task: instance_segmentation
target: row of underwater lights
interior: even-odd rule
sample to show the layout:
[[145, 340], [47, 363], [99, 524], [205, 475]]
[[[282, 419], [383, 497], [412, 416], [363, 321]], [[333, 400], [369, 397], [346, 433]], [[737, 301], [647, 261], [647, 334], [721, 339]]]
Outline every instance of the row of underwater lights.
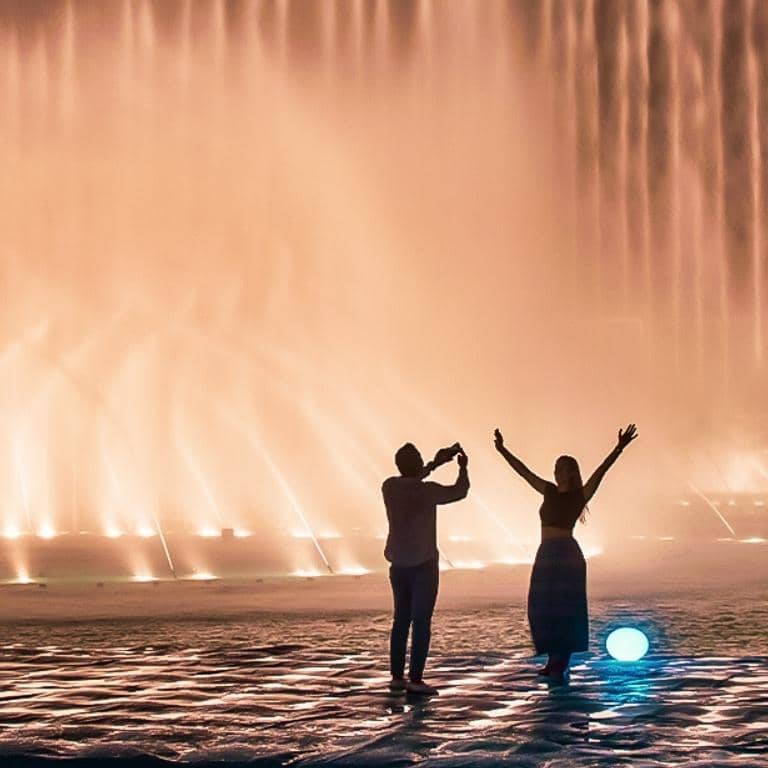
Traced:
[[[212, 582], [217, 581], [221, 578], [210, 572], [195, 572], [191, 574], [174, 577], [165, 576], [161, 577], [145, 572], [140, 572], [129, 578], [125, 579], [118, 578], [96, 582], [96, 587], [102, 587], [107, 583], [152, 583], [156, 585], [162, 583], [173, 583], [178, 581], [205, 582]], [[362, 566], [348, 566], [340, 568], [323, 570], [316, 568], [300, 568], [289, 573], [285, 576], [309, 580], [339, 576], [354, 577], [358, 578], [375, 572]], [[476, 560], [464, 561], [441, 561], [439, 567], [441, 571], [450, 570], [482, 570], [489, 566], [496, 565], [512, 565], [523, 564], [522, 561], [496, 561], [488, 563]], [[43, 587], [47, 586], [49, 580], [43, 577], [31, 578], [26, 571], [17, 573], [15, 578], [0, 582], [0, 586], [35, 585]], [[259, 584], [265, 581], [265, 577], [257, 577], [252, 580]], [[275, 575], [274, 579], [285, 578]]]
[[[148, 572], [144, 571], [136, 573], [133, 577], [108, 579], [95, 582], [95, 586], [101, 588], [108, 584], [146, 584], [150, 583], [157, 586], [163, 583], [188, 582], [198, 582], [209, 583], [219, 581], [220, 577], [210, 572], [204, 571], [197, 571], [175, 577], [165, 576], [156, 576]], [[361, 566], [351, 566], [331, 571], [324, 572], [316, 569], [298, 569], [287, 576], [311, 580], [323, 576], [345, 576], [360, 577], [373, 572]], [[49, 579], [45, 577], [31, 578], [27, 571], [23, 570], [18, 572], [15, 578], [0, 582], [0, 586], [32, 586], [47, 587], [49, 583], [59, 582], [63, 583], [71, 583], [71, 579]], [[265, 582], [265, 577], [257, 577], [252, 580], [257, 583]]]
[[[25, 536], [34, 536], [38, 538], [49, 539], [64, 535], [82, 535], [103, 536], [109, 538], [119, 538], [132, 535], [143, 538], [150, 538], [158, 535], [157, 529], [146, 523], [137, 525], [132, 531], [124, 530], [116, 526], [108, 526], [100, 531], [81, 530], [77, 531], [66, 530], [57, 532], [50, 523], [43, 523], [35, 530], [24, 530], [15, 525], [7, 525], [0, 533], [0, 537], [8, 539], [15, 539]], [[194, 531], [187, 530], [181, 531], [164, 531], [170, 534], [195, 535], [202, 538], [247, 538], [254, 535], [252, 531], [240, 528], [219, 528], [211, 526], [203, 526]], [[289, 538], [300, 539], [306, 539], [333, 540], [342, 538], [342, 534], [334, 531], [325, 531], [315, 534], [303, 531], [295, 531], [288, 534]], [[471, 541], [471, 537], [457, 536], [451, 536], [449, 541]], [[387, 537], [382, 533], [376, 533], [373, 538], [383, 540]], [[360, 529], [353, 529], [353, 533], [360, 534]]]
[[[316, 567], [296, 569], [290, 573], [273, 576], [274, 579], [292, 577], [310, 580], [335, 576], [359, 577], [374, 573], [370, 569], [355, 564], [333, 568], [329, 564], [324, 570]], [[145, 569], [139, 569], [133, 577], [109, 579], [109, 583], [152, 583], [156, 585], [162, 582], [186, 581], [209, 582], [220, 580], [218, 576], [208, 571], [194, 571], [190, 574], [171, 576], [156, 576]], [[532, 558], [510, 557], [492, 561], [472, 560], [453, 560], [442, 554], [439, 564], [440, 571], [453, 570], [460, 571], [464, 570], [475, 571], [494, 566], [506, 566], [531, 565]], [[43, 577], [31, 578], [26, 570], [20, 569], [14, 579], [0, 581], [0, 585], [10, 586], [23, 585], [37, 585], [43, 587], [47, 586], [48, 579]], [[585, 557], [590, 558], [601, 554], [602, 550], [597, 548], [585, 551]], [[264, 581], [264, 576], [252, 578], [257, 584]], [[105, 581], [100, 581], [95, 584], [99, 587], [104, 587]], [[60, 581], [58, 578], [49, 581]]]
[[[9, 539], [15, 539], [24, 536], [35, 536], [46, 539], [62, 535], [99, 535], [109, 538], [118, 538], [132, 535], [144, 538], [149, 538], [158, 535], [156, 528], [147, 523], [136, 525], [132, 532], [113, 525], [108, 525], [100, 531], [80, 530], [75, 532], [70, 530], [56, 531], [50, 523], [43, 523], [34, 531], [27, 529], [23, 530], [16, 525], [8, 525], [0, 532], [0, 536]], [[252, 531], [240, 528], [203, 526], [194, 531], [189, 530], [177, 531], [163, 531], [170, 534], [196, 535], [203, 538], [247, 538], [254, 535]], [[341, 533], [334, 531], [323, 531], [316, 533], [301, 530], [288, 533], [288, 537], [295, 539], [305, 539], [334, 540], [343, 538]], [[470, 536], [451, 536], [447, 539], [452, 542], [465, 542], [474, 541]], [[380, 532], [373, 535], [374, 539], [385, 540], [387, 534]], [[359, 536], [362, 532], [361, 528], [353, 528], [352, 533]]]
[[[115, 527], [108, 527], [100, 532], [85, 530], [75, 532], [67, 530], [63, 531], [56, 531], [52, 525], [44, 523], [34, 531], [20, 529], [16, 526], [7, 526], [0, 532], [0, 536], [7, 539], [16, 539], [26, 536], [48, 539], [52, 539], [61, 536], [79, 535], [84, 536], [100, 536], [113, 539], [129, 536], [134, 536], [142, 538], [151, 538], [158, 535], [157, 530], [149, 525], [138, 525], [132, 532]], [[204, 527], [195, 532], [182, 532], [186, 535], [196, 535], [202, 538], [226, 538], [230, 535], [235, 538], [247, 538], [253, 535], [251, 531], [240, 529], [220, 529], [209, 527]], [[333, 535], [328, 538], [337, 538]]]
[[[99, 536], [112, 539], [126, 537], [151, 538], [158, 535], [157, 529], [146, 525], [137, 526], [132, 532], [113, 527], [109, 527], [100, 532], [81, 530], [75, 534], [71, 531], [57, 531], [49, 524], [44, 524], [35, 531], [23, 530], [14, 526], [6, 526], [0, 533], [0, 537], [11, 540], [27, 537], [49, 540], [62, 536], [78, 535], [83, 536]], [[232, 538], [243, 539], [251, 537], [255, 534], [247, 529], [202, 527], [195, 532], [187, 531], [166, 531], [165, 534], [193, 536], [212, 539], [217, 538], [225, 539]], [[309, 540], [316, 539], [322, 541], [343, 539], [342, 534], [335, 532], [322, 532], [315, 535], [302, 532], [293, 532], [288, 537], [299, 540]], [[768, 542], [767, 538], [756, 536], [741, 538], [730, 536], [713, 538], [716, 542], [733, 542], [751, 544], [759, 544]], [[638, 534], [627, 536], [629, 540], [652, 540], [665, 542], [677, 540], [679, 537], [667, 535], [655, 536]], [[492, 561], [496, 563], [512, 565], [530, 563], [532, 559], [509, 558]], [[466, 536], [449, 536], [446, 540], [452, 543], [473, 542], [474, 538]], [[603, 549], [593, 548], [583, 553], [587, 558], [601, 554]], [[380, 533], [371, 537], [378, 540], [383, 540], [387, 537]], [[469, 569], [474, 566], [466, 565]]]
[[[95, 585], [100, 588], [104, 587], [106, 583], [150, 583], [157, 585], [163, 582], [172, 582], [176, 581], [189, 582], [203, 582], [208, 583], [217, 581], [219, 577], [207, 572], [196, 572], [191, 574], [180, 576], [175, 579], [166, 577], [162, 578], [142, 573], [127, 579], [115, 579], [107, 581], [98, 581]], [[46, 588], [50, 581], [42, 577], [38, 578], [32, 578], [26, 572], [22, 572], [14, 579], [0, 582], [2, 586], [36, 586]]]

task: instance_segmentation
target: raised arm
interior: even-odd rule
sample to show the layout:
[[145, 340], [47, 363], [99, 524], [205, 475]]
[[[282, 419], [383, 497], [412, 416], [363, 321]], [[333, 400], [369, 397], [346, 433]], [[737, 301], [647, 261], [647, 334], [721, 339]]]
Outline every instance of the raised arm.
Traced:
[[496, 449], [514, 470], [539, 493], [544, 494], [547, 483], [546, 481], [534, 473], [520, 460], [504, 447], [503, 437], [499, 429], [496, 429], [494, 433], [494, 442]]
[[468, 463], [468, 457], [464, 451], [459, 448], [458, 457], [458, 465], [459, 469], [456, 481], [453, 485], [447, 486], [434, 482], [425, 483], [430, 489], [433, 499], [436, 504], [445, 504], [460, 500], [466, 497], [470, 486], [467, 467]]
[[635, 424], [631, 424], [624, 430], [619, 429], [617, 444], [611, 452], [601, 464], [593, 473], [584, 486], [584, 495], [587, 503], [592, 498], [604, 476], [619, 456], [623, 450], [631, 441], [637, 437], [637, 432]]

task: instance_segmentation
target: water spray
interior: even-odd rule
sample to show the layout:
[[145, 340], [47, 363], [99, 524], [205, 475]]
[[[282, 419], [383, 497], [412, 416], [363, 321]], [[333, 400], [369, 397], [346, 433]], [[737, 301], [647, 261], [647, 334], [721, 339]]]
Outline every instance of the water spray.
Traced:
[[159, 536], [169, 569], [174, 579], [179, 579], [175, 569], [167, 542], [158, 517], [153, 510], [152, 517]]
[[13, 458], [17, 475], [18, 475], [22, 498], [22, 502], [29, 531], [33, 531], [33, 524], [31, 514], [29, 495], [29, 491], [26, 480], [26, 477], [19, 457], [17, 440], [13, 440]]
[[724, 516], [708, 497], [696, 487], [693, 483], [688, 483], [690, 489], [699, 497], [703, 500], [706, 504], [717, 516], [734, 538], [736, 533], [732, 526]]
[[[156, 513], [153, 510], [151, 514], [154, 525], [160, 539], [161, 543], [169, 569], [174, 579], [178, 578], [175, 568], [165, 536]], [[104, 448], [104, 456], [107, 467], [108, 474], [118, 500], [122, 500], [122, 491], [119, 480], [108, 450]]]
[[484, 512], [508, 535], [512, 537], [513, 533], [509, 526], [479, 497], [473, 493], [472, 498], [481, 509]]
[[255, 438], [227, 408], [219, 405], [216, 410], [225, 420], [229, 424], [239, 432], [257, 452], [270, 471], [305, 530], [313, 542], [315, 548], [329, 573], [335, 574], [327, 557], [322, 548], [319, 539], [303, 511], [301, 505], [280, 469], [258, 439]]
[[[185, 440], [177, 434], [177, 443], [179, 447], [182, 458], [187, 465], [192, 475], [199, 486], [209, 506], [215, 515], [220, 529], [224, 527], [222, 516], [215, 498], [211, 489], [199, 467], [198, 463], [187, 448]], [[178, 413], [175, 409], [174, 413], [178, 423]]]
[[[732, 526], [710, 499], [701, 491], [698, 488], [693, 482], [689, 481], [687, 485], [695, 495], [702, 499], [705, 503], [715, 514], [733, 537], [737, 536]], [[671, 468], [673, 465], [672, 460], [667, 451], [666, 453], [667, 464]], [[677, 473], [673, 470], [672, 471], [673, 476], [677, 478]], [[715, 467], [716, 471], [719, 471], [716, 465]]]

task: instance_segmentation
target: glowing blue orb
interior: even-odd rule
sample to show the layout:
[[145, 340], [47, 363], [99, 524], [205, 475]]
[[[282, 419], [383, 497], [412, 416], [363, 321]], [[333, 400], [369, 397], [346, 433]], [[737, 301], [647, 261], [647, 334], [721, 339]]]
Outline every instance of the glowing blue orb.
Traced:
[[636, 661], [642, 658], [647, 652], [649, 648], [649, 642], [644, 633], [637, 629], [628, 627], [622, 627], [611, 632], [608, 637], [606, 643], [606, 647], [609, 654], [615, 659], [619, 661]]

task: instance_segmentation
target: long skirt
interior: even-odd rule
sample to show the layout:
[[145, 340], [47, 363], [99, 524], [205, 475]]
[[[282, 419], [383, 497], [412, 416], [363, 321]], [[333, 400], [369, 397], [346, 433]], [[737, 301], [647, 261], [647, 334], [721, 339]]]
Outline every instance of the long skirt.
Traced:
[[532, 571], [528, 599], [528, 617], [534, 645], [538, 654], [565, 654], [587, 650], [589, 629], [586, 590], [586, 562], [576, 539], [563, 537], [543, 540], [538, 549]]

